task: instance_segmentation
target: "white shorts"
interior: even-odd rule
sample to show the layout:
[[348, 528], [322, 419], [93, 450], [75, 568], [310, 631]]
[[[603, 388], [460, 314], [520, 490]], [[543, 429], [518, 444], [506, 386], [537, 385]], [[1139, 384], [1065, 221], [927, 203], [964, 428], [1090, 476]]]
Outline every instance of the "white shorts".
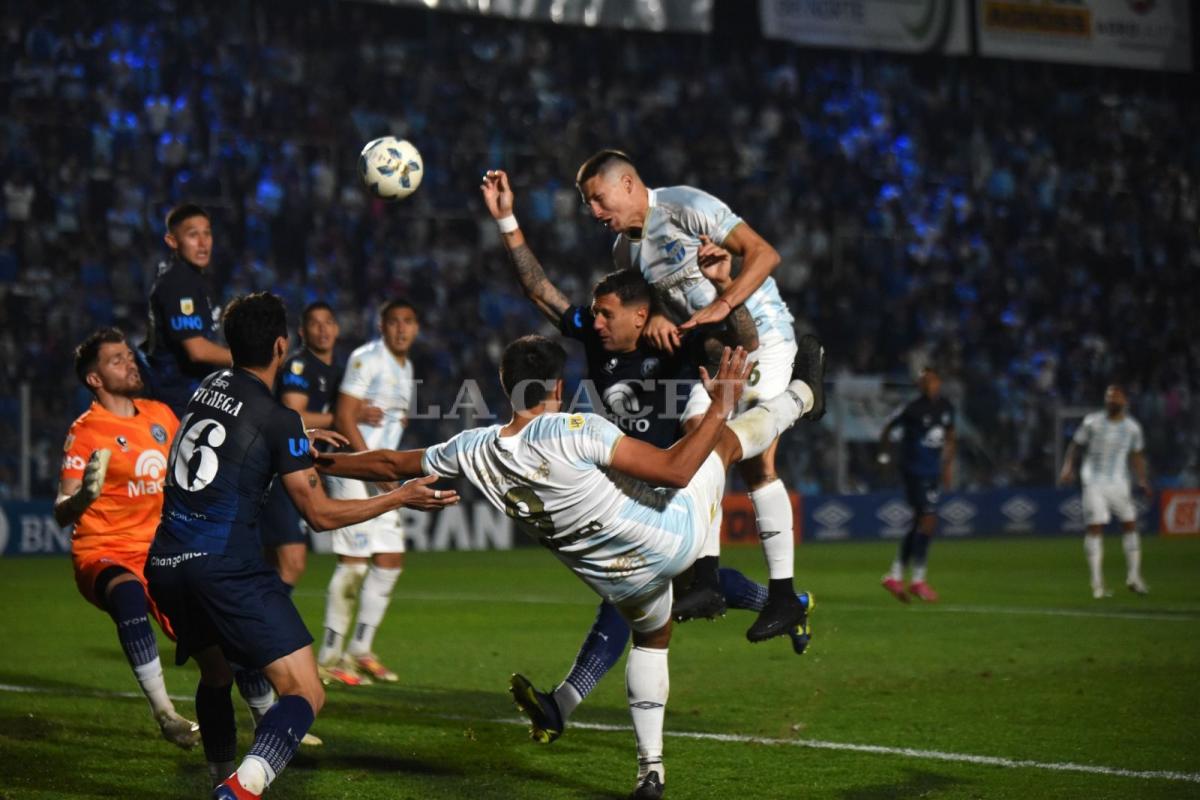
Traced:
[[1137, 520], [1137, 510], [1132, 498], [1130, 486], [1123, 482], [1095, 482], [1082, 485], [1082, 502], [1085, 525], [1107, 525], [1114, 514], [1120, 522], [1132, 522]]
[[686, 545], [667, 562], [661, 565], [658, 572], [631, 597], [613, 602], [632, 629], [642, 633], [656, 631], [669, 621], [672, 604], [672, 580], [689, 568], [708, 549], [719, 544], [721, 512], [721, 503], [725, 490], [726, 466], [716, 454], [710, 454], [687, 486], [679, 492], [691, 500], [695, 511], [691, 533]]
[[[793, 364], [797, 353], [796, 341], [781, 340], [759, 348], [750, 356], [756, 363], [734, 416], [752, 407], [760, 400], [769, 399], [784, 393], [792, 379]], [[687, 420], [703, 414], [711, 404], [711, 400], [702, 383], [698, 381], [692, 387], [681, 420]]]
[[[378, 553], [405, 553], [405, 538], [400, 510], [396, 509], [352, 526], [331, 530], [333, 553], [344, 556], [366, 558]], [[363, 500], [381, 493], [375, 484], [351, 479], [326, 477], [326, 489], [331, 498], [341, 500]]]

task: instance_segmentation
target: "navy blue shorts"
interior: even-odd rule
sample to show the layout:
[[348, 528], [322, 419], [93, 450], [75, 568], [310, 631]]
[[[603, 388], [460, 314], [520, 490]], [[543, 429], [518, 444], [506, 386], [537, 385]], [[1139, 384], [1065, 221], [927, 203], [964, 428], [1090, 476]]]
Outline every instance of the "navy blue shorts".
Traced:
[[301, 519], [298, 511], [283, 486], [281, 478], [277, 476], [268, 493], [264, 505], [261, 510], [258, 525], [261, 539], [264, 547], [276, 547], [286, 544], [307, 544], [308, 537], [301, 525]]
[[908, 502], [916, 516], [936, 513], [937, 507], [940, 500], [940, 485], [937, 476], [924, 476], [907, 473], [904, 476], [905, 489]]
[[252, 668], [260, 668], [313, 642], [278, 573], [260, 559], [252, 562], [219, 554], [150, 555], [145, 571], [151, 595], [158, 606], [171, 620], [177, 639], [176, 664], [182, 664], [194, 654], [214, 645], [219, 645], [227, 660]]

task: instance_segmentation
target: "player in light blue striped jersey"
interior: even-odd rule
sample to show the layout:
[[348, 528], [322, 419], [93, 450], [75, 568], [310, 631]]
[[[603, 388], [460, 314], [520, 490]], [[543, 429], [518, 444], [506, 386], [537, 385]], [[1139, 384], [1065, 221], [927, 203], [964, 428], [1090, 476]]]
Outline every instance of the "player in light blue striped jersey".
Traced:
[[[655, 347], [672, 352], [680, 346], [681, 334], [696, 327], [720, 322], [743, 303], [754, 319], [760, 346], [752, 355], [756, 365], [738, 413], [786, 390], [797, 351], [793, 318], [771, 275], [781, 260], [775, 249], [720, 199], [690, 186], [648, 188], [627, 155], [617, 150], [602, 150], [585, 161], [577, 173], [576, 184], [592, 215], [617, 234], [612, 257], [617, 268], [638, 268], [653, 288], [656, 308], [643, 333]], [[768, 602], [746, 634], [752, 642], [780, 634], [800, 614], [794, 588], [794, 524], [791, 500], [775, 469], [776, 442], [762, 454], [738, 465], [749, 488], [768, 571]], [[676, 601], [675, 618], [680, 621], [723, 611], [718, 588], [717, 550], [704, 552], [696, 565], [693, 585]], [[719, 294], [705, 271], [718, 261], [717, 247], [742, 257], [741, 270]], [[685, 429], [703, 414], [709, 401], [699, 384], [690, 395], [683, 416]], [[820, 419], [824, 410], [823, 393], [814, 386], [818, 400], [809, 420]]]
[[1144, 454], [1144, 440], [1140, 424], [1127, 413], [1127, 395], [1122, 387], [1110, 384], [1105, 391], [1105, 409], [1087, 415], [1073, 437], [1065, 456], [1059, 482], [1066, 484], [1073, 481], [1076, 454], [1083, 450], [1081, 473], [1083, 511], [1088, 530], [1084, 542], [1094, 599], [1100, 599], [1111, 596], [1104, 583], [1102, 568], [1103, 549], [1102, 532], [1114, 514], [1121, 522], [1127, 570], [1126, 585], [1135, 594], [1148, 594], [1148, 588], [1142, 576], [1140, 538], [1137, 528], [1137, 509], [1132, 497], [1129, 475], [1131, 465], [1140, 488], [1149, 498], [1151, 491]]

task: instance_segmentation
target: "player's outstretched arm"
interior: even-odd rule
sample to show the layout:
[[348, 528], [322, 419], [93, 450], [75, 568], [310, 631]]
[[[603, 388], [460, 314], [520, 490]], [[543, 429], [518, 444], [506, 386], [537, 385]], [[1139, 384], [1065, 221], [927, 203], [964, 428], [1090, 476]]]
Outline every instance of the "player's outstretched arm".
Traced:
[[[703, 342], [708, 364], [717, 364], [723, 346], [741, 347], [750, 353], [758, 349], [759, 343], [756, 324], [746, 306], [742, 304], [734, 307], [722, 325], [712, 327]], [[700, 271], [709, 280], [721, 296], [732, 284], [732, 254], [705, 236], [700, 235], [701, 244], [697, 252], [697, 260]]]
[[300, 414], [304, 428], [327, 429], [334, 427], [334, 413], [311, 412], [307, 410], [309, 398], [306, 393], [299, 391], [286, 391], [281, 398], [282, 404]]
[[688, 484], [705, 460], [712, 452], [725, 428], [725, 420], [736, 407], [753, 365], [742, 348], [731, 351], [726, 347], [715, 378], [710, 379], [706, 370], [701, 366], [701, 376], [712, 401], [698, 425], [669, 448], [664, 450], [629, 436], [622, 436], [616, 445], [610, 467], [652, 485], [683, 489]]
[[780, 262], [780, 256], [774, 248], [746, 223], [742, 222], [731, 231], [722, 244], [724, 248], [742, 257], [742, 268], [727, 290], [720, 295], [716, 301], [695, 313], [691, 318], [679, 327], [683, 330], [688, 330], [700, 325], [720, 322], [735, 308], [743, 303], [763, 284]]
[[317, 531], [328, 530], [356, 524], [401, 507], [408, 507], [423, 510], [435, 510], [458, 502], [457, 492], [451, 489], [435, 489], [430, 485], [438, 479], [435, 475], [409, 481], [395, 489], [363, 500], [338, 500], [328, 497], [314, 468], [289, 473], [282, 476], [283, 487], [304, 519]]
[[395, 481], [424, 475], [422, 464], [425, 449], [405, 450], [374, 449], [351, 453], [314, 453], [316, 467], [323, 474], [347, 478], [370, 481]]
[[206, 364], [216, 367], [232, 367], [232, 356], [228, 348], [216, 344], [201, 336], [193, 336], [184, 340], [180, 343], [185, 351], [190, 362], [196, 364]]
[[111, 453], [109, 449], [98, 449], [92, 453], [85, 467], [82, 478], [63, 478], [60, 482], [59, 492], [54, 507], [54, 517], [59, 526], [75, 524], [92, 503], [99, 497], [102, 492]]
[[513, 214], [515, 198], [507, 174], [502, 170], [489, 170], [483, 177], [480, 190], [489, 212], [501, 226], [501, 237], [509, 254], [518, 280], [524, 293], [546, 318], [557, 325], [563, 313], [571, 304], [563, 294], [548, 279], [540, 263], [526, 242]]

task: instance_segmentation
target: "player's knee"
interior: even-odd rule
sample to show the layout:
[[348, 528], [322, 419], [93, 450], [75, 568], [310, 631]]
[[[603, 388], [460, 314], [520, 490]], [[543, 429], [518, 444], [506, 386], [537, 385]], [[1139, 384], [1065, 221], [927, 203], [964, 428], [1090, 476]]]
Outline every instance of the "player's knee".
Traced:
[[405, 553], [375, 553], [372, 558], [372, 563], [377, 567], [385, 569], [403, 569], [405, 562]]
[[765, 458], [762, 455], [740, 462], [737, 469], [750, 490], [755, 490], [777, 479], [773, 463], [768, 464]]
[[653, 631], [646, 632], [632, 631], [632, 637], [634, 646], [658, 649], [667, 649], [670, 641], [672, 627], [670, 620], [661, 627]]

